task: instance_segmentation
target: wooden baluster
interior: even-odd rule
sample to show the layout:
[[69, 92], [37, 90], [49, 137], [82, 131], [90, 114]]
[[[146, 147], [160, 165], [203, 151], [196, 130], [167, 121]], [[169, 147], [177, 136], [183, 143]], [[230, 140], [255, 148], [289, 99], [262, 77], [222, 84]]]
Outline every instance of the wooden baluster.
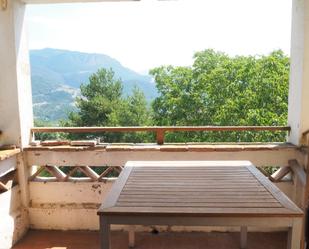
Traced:
[[163, 145], [164, 143], [164, 139], [165, 131], [162, 129], [158, 129], [156, 133], [156, 138], [158, 146], [159, 145]]
[[281, 167], [275, 172], [271, 175], [270, 174], [269, 179], [273, 182], [280, 182], [285, 176], [291, 172], [291, 168], [288, 166], [285, 166]]

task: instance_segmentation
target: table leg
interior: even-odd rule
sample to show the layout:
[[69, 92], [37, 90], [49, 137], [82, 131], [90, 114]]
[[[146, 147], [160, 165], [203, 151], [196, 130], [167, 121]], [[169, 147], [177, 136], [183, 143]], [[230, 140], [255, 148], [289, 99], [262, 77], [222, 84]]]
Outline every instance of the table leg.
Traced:
[[246, 249], [247, 247], [247, 228], [246, 226], [242, 226], [240, 229], [240, 249]]
[[293, 223], [292, 227], [289, 228], [288, 233], [288, 243], [287, 248], [290, 249], [300, 249], [301, 247], [301, 241], [302, 223], [302, 219], [300, 218], [295, 218], [294, 220], [293, 218]]
[[135, 246], [135, 227], [132, 225], [130, 225], [129, 228], [129, 247], [132, 248]]
[[111, 248], [110, 243], [110, 223], [109, 223], [107, 218], [103, 216], [100, 216], [100, 249], [109, 249]]

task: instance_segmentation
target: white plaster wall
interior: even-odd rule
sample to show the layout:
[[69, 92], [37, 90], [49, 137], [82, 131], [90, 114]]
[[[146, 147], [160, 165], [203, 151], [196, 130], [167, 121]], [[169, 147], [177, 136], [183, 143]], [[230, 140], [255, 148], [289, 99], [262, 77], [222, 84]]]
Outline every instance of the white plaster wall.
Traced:
[[8, 8], [5, 12], [0, 10], [0, 68], [0, 111], [1, 115], [0, 124], [0, 128], [3, 133], [1, 136], [0, 145], [6, 143], [15, 143], [19, 142], [19, 138], [18, 134], [20, 129], [18, 111], [19, 113], [18, 102], [17, 83], [16, 66], [16, 59], [14, 31], [14, 19], [13, 15], [12, 4], [10, 0], [8, 3]]
[[[105, 183], [83, 182], [78, 182], [74, 183], [70, 182], [30, 182], [30, 206], [29, 210], [30, 222], [30, 227], [34, 229], [69, 230], [99, 230], [99, 218], [97, 214], [97, 210], [106, 197], [114, 181], [113, 180]], [[160, 226], [159, 231], [236, 231], [240, 228], [224, 227], [196, 227], [174, 226], [170, 227], [166, 226]], [[277, 184], [279, 188], [290, 196], [293, 191], [293, 186], [291, 182]], [[260, 228], [251, 228], [252, 231], [270, 231], [285, 230], [284, 228], [280, 229]], [[152, 226], [138, 226], [136, 231], [151, 231]], [[111, 227], [115, 230], [126, 230], [127, 226], [115, 225]]]
[[29, 182], [30, 196], [30, 205], [29, 209], [30, 219], [30, 227], [37, 229], [49, 229], [72, 230], [98, 230], [99, 225], [98, 221], [98, 217], [96, 213], [100, 205], [105, 198], [114, 181], [112, 180], [105, 183], [101, 182], [75, 182], [77, 183], [69, 182]]
[[[23, 205], [22, 200], [22, 192], [21, 185], [16, 185], [10, 190], [0, 194], [0, 249], [6, 248], [5, 249], [9, 248], [21, 238], [25, 234], [29, 227], [29, 222], [28, 209]], [[0, 161], [0, 177], [5, 175], [9, 172], [16, 169], [17, 165], [17, 155], [6, 160]]]
[[291, 51], [291, 64], [290, 77], [289, 100], [288, 123], [292, 127], [290, 135], [289, 141], [298, 145], [301, 141], [302, 133], [309, 129], [309, 0], [293, 0], [292, 15]]
[[40, 204], [48, 204], [52, 203], [60, 206], [63, 204], [72, 204], [76, 203], [76, 208], [81, 207], [77, 205], [82, 203], [87, 204], [95, 203], [100, 204], [105, 197], [109, 191], [115, 180], [111, 179], [104, 183], [104, 182], [29, 182], [30, 198], [30, 207], [39, 207]]
[[11, 158], [1, 161], [0, 162], [0, 177], [3, 176], [13, 170], [16, 169], [16, 157], [11, 157]]
[[6, 249], [10, 248], [14, 244], [25, 234], [29, 226], [28, 210], [22, 207], [21, 203], [20, 188], [19, 186], [15, 186], [10, 190], [1, 194], [0, 195], [0, 249]]
[[[6, 10], [0, 9], [0, 115], [0, 129], [3, 133], [0, 137], [0, 146], [4, 144], [14, 144], [22, 148], [29, 143], [30, 128], [33, 122], [30, 71], [26, 31], [24, 20], [25, 4], [17, 0], [9, 0], [8, 5]], [[0, 248], [9, 248], [19, 239], [20, 239], [29, 227], [28, 212], [27, 208], [22, 201], [23, 200], [22, 193], [26, 191], [27, 184], [13, 187], [10, 191], [0, 194]], [[14, 157], [0, 162], [0, 175], [4, 174], [8, 171], [18, 167], [18, 174], [22, 170], [21, 166], [23, 165], [19, 158]], [[18, 181], [23, 182], [21, 176]]]
[[11, 0], [7, 2], [9, 7], [5, 10], [0, 10], [0, 111], [1, 115], [0, 122], [0, 129], [3, 133], [0, 137], [0, 144], [15, 144], [21, 147], [29, 143], [30, 128], [33, 122], [31, 88], [29, 59], [28, 54], [26, 30], [24, 20], [25, 5], [18, 0]]
[[25, 12], [26, 6], [18, 0], [14, 0], [13, 3], [15, 26], [15, 44], [17, 67], [16, 66], [17, 75], [18, 97], [19, 114], [20, 120], [20, 133], [21, 139], [20, 144], [21, 148], [28, 145], [29, 143], [31, 133], [30, 130], [33, 125], [33, 116], [32, 95], [31, 80], [30, 63], [28, 45], [28, 34], [27, 25], [24, 19]]

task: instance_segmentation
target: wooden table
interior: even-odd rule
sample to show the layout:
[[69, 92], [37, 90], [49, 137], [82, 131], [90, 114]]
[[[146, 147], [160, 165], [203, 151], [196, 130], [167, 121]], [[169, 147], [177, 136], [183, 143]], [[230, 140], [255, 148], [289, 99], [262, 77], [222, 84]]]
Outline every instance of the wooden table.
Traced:
[[[300, 249], [303, 212], [256, 168], [249, 161], [132, 161], [127, 163], [98, 212], [100, 223], [101, 249], [110, 249], [110, 224], [137, 225], [178, 225], [201, 226], [237, 226], [241, 228], [241, 239], [240, 248], [246, 248], [247, 226], [276, 227], [285, 227], [289, 228], [288, 249]], [[134, 247], [134, 232], [132, 229], [129, 233], [129, 245]]]

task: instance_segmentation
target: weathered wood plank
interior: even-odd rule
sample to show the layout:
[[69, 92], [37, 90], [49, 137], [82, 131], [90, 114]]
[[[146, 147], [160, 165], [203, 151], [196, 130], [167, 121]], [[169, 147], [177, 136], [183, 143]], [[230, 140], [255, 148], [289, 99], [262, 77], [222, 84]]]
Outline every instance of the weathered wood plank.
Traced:
[[[193, 214], [222, 215], [222, 213], [227, 215], [262, 216], [282, 215], [301, 216], [302, 212], [295, 205], [291, 205], [287, 197], [280, 193], [276, 193], [276, 187], [269, 186], [270, 181], [264, 176], [248, 161], [228, 162], [204, 162], [198, 161], [188, 162], [168, 162], [164, 161], [156, 162], [150, 162], [128, 162], [126, 167], [132, 169], [130, 173], [126, 175], [126, 179], [122, 181], [123, 186], [121, 191], [114, 195], [114, 204], [108, 208], [101, 208], [99, 212], [114, 213], [125, 213], [134, 215], [155, 213], [160, 214], [172, 213]], [[237, 177], [251, 177], [245, 181], [229, 180], [224, 179], [214, 181], [211, 174], [226, 177], [226, 173], [231, 174], [235, 172]], [[195, 177], [190, 176], [191, 171], [201, 177], [198, 182]], [[170, 182], [165, 179], [167, 173], [174, 179]], [[245, 193], [245, 197], [241, 196]]]
[[2, 161], [10, 158], [11, 157], [12, 157], [20, 153], [20, 149], [13, 149], [11, 150], [0, 150], [0, 161]]
[[66, 145], [70, 145], [70, 141], [68, 140], [44, 140], [46, 141], [41, 141], [40, 144], [42, 146], [55, 146]]
[[[221, 198], [215, 197], [211, 198], [203, 197], [186, 198], [185, 196], [176, 198], [164, 198], [156, 197], [158, 198], [146, 197], [135, 197], [135, 198], [120, 196], [118, 200], [118, 201], [123, 203], [126, 202], [137, 203], [141, 202], [154, 203], [154, 202], [159, 203], [191, 203], [250, 203], [255, 202], [260, 203], [278, 203], [278, 201], [273, 199], [274, 198], [252, 198], [248, 197], [244, 198], [238, 198], [228, 199], [227, 197]], [[266, 204], [264, 205], [267, 206]]]
[[267, 212], [265, 212], [265, 208], [246, 208], [244, 211], [244, 208], [235, 208], [231, 207], [227, 208], [221, 207], [197, 207], [193, 209], [189, 207], [129, 207], [111, 207], [113, 208], [101, 209], [99, 214], [103, 214], [118, 215], [121, 217], [123, 215], [129, 215], [133, 217], [141, 215], [152, 216], [164, 216], [168, 217], [172, 216], [195, 217], [245, 217], [249, 218], [256, 217], [301, 217], [304, 215], [301, 213], [292, 213], [289, 209], [283, 208], [267, 208]]
[[[172, 199], [177, 198], [175, 199], [182, 198], [189, 198], [187, 197], [194, 198], [201, 198], [205, 199], [210, 198], [228, 198], [232, 195], [230, 193], [220, 192], [207, 192], [203, 193], [197, 192], [190, 192], [189, 194], [186, 192], [180, 192], [174, 191], [176, 192], [171, 192], [167, 193], [165, 192], [141, 193], [142, 192], [134, 193], [126, 193], [122, 192], [121, 196], [118, 198], [136, 198], [134, 197], [143, 198], [148, 198], [146, 197], [153, 198]], [[273, 196], [271, 194], [262, 192], [253, 193], [243, 192], [236, 192], [234, 193], [233, 194], [233, 198], [236, 199], [248, 198], [249, 199], [257, 199], [259, 198], [264, 199], [268, 198], [273, 200]]]
[[[231, 203], [227, 202], [218, 203], [220, 202], [211, 203], [213, 202], [206, 203], [208, 202], [182, 202], [176, 201], [172, 203], [168, 202], [158, 202], [160, 201], [154, 202], [126, 202], [118, 200], [116, 206], [116, 207], [177, 207], [181, 208], [184, 207], [188, 207], [192, 209], [193, 210], [197, 207], [211, 207], [218, 208], [216, 207], [229, 208], [227, 207], [236, 208], [254, 208], [258, 207], [266, 209], [268, 208], [281, 207], [283, 206], [280, 203], [276, 202], [269, 203], [261, 202], [248, 202], [244, 203], [240, 202], [235, 202]], [[129, 208], [128, 209], [129, 212]]]
[[142, 131], [155, 132], [163, 130], [164, 131], [174, 132], [177, 131], [290, 131], [291, 128], [287, 126], [160, 126], [144, 127], [140, 126], [136, 127], [135, 125], [130, 127], [35, 127], [31, 129], [32, 132], [41, 133], [52, 133], [59, 132], [78, 133], [101, 132], [133, 132]]
[[113, 186], [110, 192], [112, 194], [109, 194], [101, 207], [99, 211], [104, 208], [108, 208], [113, 206], [115, 205], [122, 190], [125, 185], [128, 178], [131, 172], [132, 168], [133, 167], [126, 167], [121, 173]]
[[261, 183], [284, 207], [288, 209], [292, 212], [302, 213], [301, 209], [297, 207], [294, 203], [273, 184], [257, 169], [253, 166], [248, 166], [247, 168], [254, 174]]
[[246, 192], [255, 193], [259, 192], [263, 193], [267, 192], [262, 188], [258, 189], [254, 188], [248, 189], [239, 188], [229, 189], [225, 188], [221, 189], [215, 189], [217, 190], [207, 188], [205, 189], [188, 189], [184, 188], [184, 189], [175, 188], [171, 189], [172, 188], [167, 189], [163, 188], [157, 189], [148, 188], [150, 189], [140, 188], [139, 189], [135, 188], [136, 189], [124, 189], [125, 194], [126, 193], [130, 192], [134, 193], [139, 192], [143, 192], [143, 194], [146, 190], [147, 192], [148, 193], [160, 191], [171, 192], [181, 191], [182, 192], [187, 192], [188, 194], [192, 192], [197, 192], [201, 193], [206, 192], [210, 192], [214, 193], [221, 192], [227, 192], [231, 193], [232, 196], [233, 194], [233, 193], [241, 191]]
[[72, 141], [71, 140], [70, 145], [75, 146], [88, 146], [93, 147], [97, 145], [97, 141], [95, 140], [74, 140], [76, 141]]

